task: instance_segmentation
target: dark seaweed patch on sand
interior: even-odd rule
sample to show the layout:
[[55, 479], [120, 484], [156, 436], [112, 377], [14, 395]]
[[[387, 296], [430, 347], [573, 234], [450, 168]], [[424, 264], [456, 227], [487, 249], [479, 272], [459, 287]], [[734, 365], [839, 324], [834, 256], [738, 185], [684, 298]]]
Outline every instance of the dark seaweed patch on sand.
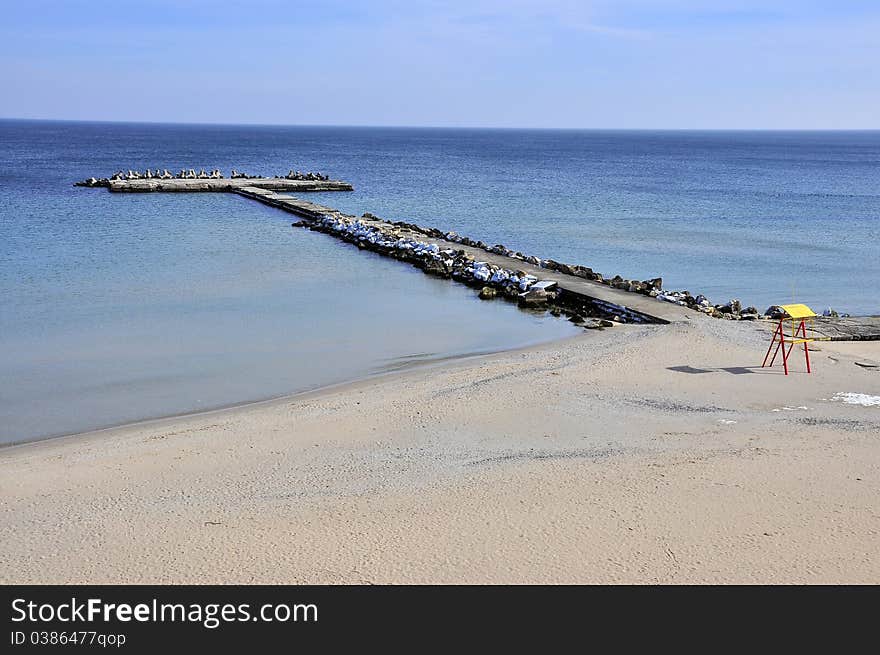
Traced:
[[666, 412], [710, 413], [718, 412], [729, 413], [735, 412], [731, 409], [710, 405], [693, 405], [662, 399], [636, 398], [626, 398], [622, 401], [632, 406], [643, 407], [647, 407]]
[[792, 421], [798, 424], [813, 427], [832, 427], [847, 431], [861, 431], [872, 430], [880, 432], [880, 424], [872, 422], [859, 421], [855, 419], [837, 418], [800, 417]]
[[530, 450], [526, 451], [512, 452], [470, 461], [468, 465], [475, 466], [515, 461], [535, 461], [577, 459], [605, 459], [619, 452], [612, 448], [582, 449], [551, 451]]

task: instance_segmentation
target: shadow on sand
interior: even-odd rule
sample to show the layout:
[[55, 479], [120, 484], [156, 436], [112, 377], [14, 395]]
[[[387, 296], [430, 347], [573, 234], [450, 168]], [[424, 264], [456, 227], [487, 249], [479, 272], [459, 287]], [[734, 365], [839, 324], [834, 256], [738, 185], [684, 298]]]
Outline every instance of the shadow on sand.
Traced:
[[[775, 374], [777, 371], [770, 367], [753, 366], [749, 367], [731, 367], [709, 368], [697, 368], [687, 365], [675, 366], [667, 367], [667, 370], [683, 373], [692, 374], [698, 374], [724, 372], [736, 375], [751, 374]], [[780, 367], [778, 372], [783, 373]]]

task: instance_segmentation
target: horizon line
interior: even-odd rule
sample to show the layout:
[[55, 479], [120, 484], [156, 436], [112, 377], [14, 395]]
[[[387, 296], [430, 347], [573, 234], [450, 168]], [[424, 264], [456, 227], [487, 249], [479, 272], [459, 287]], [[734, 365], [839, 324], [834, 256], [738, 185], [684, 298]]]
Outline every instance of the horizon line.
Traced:
[[698, 127], [694, 128], [682, 127], [580, 127], [562, 126], [558, 127], [536, 126], [496, 126], [474, 125], [411, 125], [365, 124], [304, 123], [212, 122], [85, 119], [14, 117], [0, 117], [0, 121], [75, 123], [90, 123], [122, 125], [155, 125], [221, 127], [265, 127], [269, 128], [288, 127], [323, 128], [373, 128], [396, 129], [476, 130], [593, 131], [628, 131], [753, 132], [869, 132], [880, 131], [880, 127], [850, 127], [846, 128], [804, 127], [787, 128], [769, 127]]

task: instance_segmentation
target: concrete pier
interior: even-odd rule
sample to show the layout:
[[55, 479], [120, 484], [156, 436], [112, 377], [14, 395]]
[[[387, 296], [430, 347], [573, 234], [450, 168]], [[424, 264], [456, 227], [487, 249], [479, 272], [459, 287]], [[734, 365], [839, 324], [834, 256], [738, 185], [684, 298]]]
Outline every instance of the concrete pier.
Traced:
[[830, 317], [820, 316], [815, 319], [811, 328], [813, 335], [833, 341], [871, 341], [880, 340], [880, 316], [846, 317]]
[[[480, 248], [426, 235], [396, 224], [395, 231], [406, 238], [437, 245], [440, 250], [463, 251], [475, 259], [504, 268], [520, 270], [545, 282], [555, 282], [563, 294], [561, 298], [564, 304], [575, 306], [579, 303], [588, 304], [603, 314], [620, 316], [631, 322], [642, 323], [665, 323], [706, 318], [705, 314], [687, 307], [657, 300], [651, 297], [615, 288], [602, 283], [544, 268], [519, 259], [491, 252]], [[307, 224], [315, 223], [325, 217], [355, 219], [335, 209], [283, 194], [252, 186], [243, 186], [235, 191], [237, 194], [289, 212], [305, 220]], [[880, 340], [880, 317], [816, 317], [811, 336], [839, 341]], [[388, 228], [389, 223], [375, 218], [361, 217], [357, 221], [367, 226]], [[757, 321], [771, 329], [777, 324], [773, 321]]]

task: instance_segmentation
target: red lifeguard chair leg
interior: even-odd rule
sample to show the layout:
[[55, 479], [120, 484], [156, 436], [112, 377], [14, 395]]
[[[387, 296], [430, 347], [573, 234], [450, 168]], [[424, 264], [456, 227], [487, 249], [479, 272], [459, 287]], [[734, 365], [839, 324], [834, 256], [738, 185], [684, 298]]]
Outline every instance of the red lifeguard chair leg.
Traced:
[[803, 343], [806, 364], [807, 374], [811, 373], [811, 369], [809, 355], [807, 338], [805, 325], [805, 321], [802, 319], [800, 326], [802, 336], [805, 341]]
[[770, 366], [772, 367], [774, 361], [779, 349], [779, 345], [777, 342], [777, 335], [781, 338], [782, 330], [782, 321], [780, 321], [776, 329], [773, 334], [768, 350], [762, 363], [762, 369], [767, 363], [767, 359], [775, 343], [776, 345], [776, 351], [774, 351], [773, 358], [771, 359]]
[[790, 348], [786, 349], [784, 339], [784, 331], [781, 332], [780, 339], [780, 344], [782, 351], [784, 372], [787, 377], [788, 373], [787, 361]]

